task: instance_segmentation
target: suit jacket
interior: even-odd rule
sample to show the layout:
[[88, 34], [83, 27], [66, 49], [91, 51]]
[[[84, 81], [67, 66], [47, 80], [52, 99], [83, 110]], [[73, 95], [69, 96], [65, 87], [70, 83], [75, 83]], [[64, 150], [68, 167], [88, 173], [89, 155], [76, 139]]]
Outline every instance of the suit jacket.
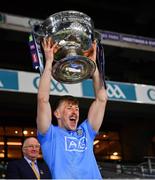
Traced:
[[[23, 158], [19, 160], [10, 161], [8, 164], [6, 174], [6, 178], [9, 179], [37, 179], [36, 175], [35, 174], [27, 161]], [[38, 161], [37, 159], [37, 164], [39, 169], [40, 175], [40, 179], [50, 179], [52, 178], [51, 175], [50, 171], [47, 165], [44, 161]]]

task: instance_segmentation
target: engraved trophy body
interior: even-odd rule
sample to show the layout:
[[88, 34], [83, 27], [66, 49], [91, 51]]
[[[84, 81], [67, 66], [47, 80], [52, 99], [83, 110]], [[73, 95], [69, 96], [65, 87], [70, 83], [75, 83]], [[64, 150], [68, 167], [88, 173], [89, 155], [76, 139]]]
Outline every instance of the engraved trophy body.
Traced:
[[89, 50], [91, 46], [94, 39], [94, 25], [92, 19], [87, 15], [81, 12], [71, 10], [67, 11], [62, 11], [54, 14], [50, 16], [44, 21], [33, 25], [33, 32], [36, 42], [40, 42], [43, 37], [51, 36], [53, 41], [58, 43], [60, 49], [55, 53], [54, 58], [54, 62], [52, 70], [52, 75], [58, 82], [67, 83], [71, 84], [81, 82], [82, 80], [90, 78], [95, 71], [96, 65], [92, 60], [85, 56], [83, 52]]

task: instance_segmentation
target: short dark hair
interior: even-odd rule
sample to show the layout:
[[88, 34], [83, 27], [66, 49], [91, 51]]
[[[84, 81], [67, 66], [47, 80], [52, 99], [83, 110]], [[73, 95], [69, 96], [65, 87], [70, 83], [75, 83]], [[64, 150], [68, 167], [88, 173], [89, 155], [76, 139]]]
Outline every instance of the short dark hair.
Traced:
[[79, 102], [77, 98], [73, 96], [69, 95], [63, 95], [65, 96], [61, 96], [57, 102], [56, 102], [54, 106], [54, 110], [56, 110], [61, 103], [65, 101], [70, 102], [73, 104], [78, 105], [79, 105]]

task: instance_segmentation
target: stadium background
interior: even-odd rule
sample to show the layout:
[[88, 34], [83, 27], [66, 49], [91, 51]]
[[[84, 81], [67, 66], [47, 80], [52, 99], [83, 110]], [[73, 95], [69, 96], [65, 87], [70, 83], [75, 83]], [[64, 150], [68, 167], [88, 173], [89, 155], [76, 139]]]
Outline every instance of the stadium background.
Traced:
[[[118, 85], [129, 83], [131, 86], [136, 84], [144, 86], [145, 85], [154, 90], [155, 88], [154, 74], [155, 60], [154, 46], [155, 30], [154, 21], [155, 17], [153, 7], [151, 3], [137, 1], [133, 3], [129, 1], [109, 1], [77, 0], [73, 1], [69, 0], [65, 0], [57, 2], [53, 5], [46, 2], [42, 3], [37, 3], [33, 7], [30, 1], [20, 2], [5, 2], [0, 8], [1, 15], [0, 24], [0, 40], [1, 44], [0, 51], [0, 70], [13, 70], [17, 72], [37, 73], [32, 67], [32, 62], [28, 45], [28, 38], [29, 32], [18, 30], [11, 25], [7, 25], [5, 29], [2, 24], [4, 23], [3, 14], [9, 14], [13, 16], [25, 17], [39, 19], [43, 20], [53, 13], [65, 10], [76, 10], [81, 11], [89, 15], [94, 20], [95, 28], [103, 32], [111, 32], [112, 35], [127, 35], [131, 38], [146, 40], [148, 42], [152, 42], [151, 46], [139, 44], [143, 41], [132, 41], [132, 43], [124, 43], [118, 40], [116, 46], [114, 41], [107, 40], [111, 44], [105, 43], [104, 46], [105, 58], [106, 62], [105, 71], [107, 84], [109, 82], [119, 83]], [[101, 161], [135, 162], [136, 163], [143, 162], [145, 156], [155, 156], [155, 96], [155, 92], [152, 96], [152, 103], [144, 102], [137, 102], [125, 101], [114, 99], [110, 99], [107, 106], [105, 118], [98, 137], [99, 142], [94, 147], [97, 159]], [[19, 157], [10, 152], [20, 152], [19, 147], [14, 145], [8, 145], [7, 142], [22, 142], [25, 136], [29, 136], [30, 134], [24, 135], [22, 131], [27, 130], [36, 133], [36, 126], [35, 122], [36, 112], [36, 93], [31, 93], [5, 90], [1, 85], [0, 92], [0, 140], [2, 145], [0, 149], [1, 160], [7, 161], [13, 158], [20, 158]], [[81, 118], [86, 116], [86, 111], [93, 98], [85, 98], [79, 97], [81, 105]], [[57, 94], [54, 94], [54, 100], [57, 100]], [[117, 157], [112, 153], [119, 152]], [[27, 81], [21, 83], [26, 85]], [[3, 79], [1, 74], [1, 84]], [[13, 133], [18, 130], [18, 134]]]

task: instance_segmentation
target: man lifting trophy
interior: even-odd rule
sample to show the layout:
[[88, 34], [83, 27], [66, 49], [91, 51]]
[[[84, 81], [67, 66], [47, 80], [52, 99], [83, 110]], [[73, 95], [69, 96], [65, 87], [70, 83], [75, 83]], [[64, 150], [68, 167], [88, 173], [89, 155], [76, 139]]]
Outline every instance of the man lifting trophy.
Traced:
[[97, 63], [99, 67], [100, 72], [103, 73], [104, 62], [103, 53], [103, 48], [100, 43], [101, 37], [100, 33], [97, 33], [94, 29], [94, 24], [91, 18], [87, 15], [81, 12], [70, 10], [68, 11], [62, 11], [54, 14], [50, 16], [45, 20], [43, 22], [31, 24], [32, 28], [32, 32], [31, 36], [29, 40], [31, 53], [32, 55], [34, 65], [36, 69], [39, 68], [41, 73], [44, 68], [44, 59], [40, 43], [44, 37], [51, 37], [52, 41], [58, 44], [58, 50], [54, 56], [54, 62], [52, 70], [52, 74], [53, 78], [59, 82], [71, 84], [80, 82], [85, 79], [91, 78], [91, 77], [94, 72], [96, 68], [96, 63], [87, 57], [84, 52], [91, 50], [91, 46], [94, 40], [96, 39], [98, 43], [99, 50], [97, 51], [98, 61]]

